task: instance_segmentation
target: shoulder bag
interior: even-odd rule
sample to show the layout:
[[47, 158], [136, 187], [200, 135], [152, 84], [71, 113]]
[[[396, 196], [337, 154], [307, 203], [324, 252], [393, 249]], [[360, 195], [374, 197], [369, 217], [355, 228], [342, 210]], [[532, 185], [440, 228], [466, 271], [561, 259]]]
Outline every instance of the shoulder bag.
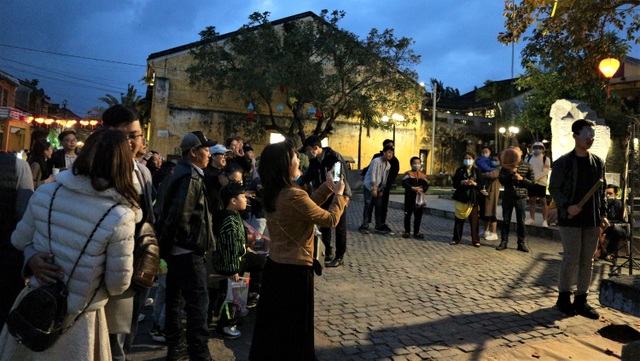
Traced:
[[319, 237], [314, 235], [314, 255], [312, 256], [306, 249], [296, 242], [294, 238], [288, 234], [278, 222], [278, 227], [289, 237], [289, 241], [293, 243], [302, 250], [304, 254], [313, 260], [313, 268], [316, 275], [321, 276], [323, 270], [326, 251], [325, 245], [319, 239]]
[[[52, 284], [38, 287], [26, 294], [14, 309], [10, 311], [6, 323], [9, 333], [15, 337], [17, 342], [36, 352], [42, 352], [51, 347], [65, 331], [72, 326], [73, 322], [77, 321], [91, 303], [102, 283], [96, 289], [93, 295], [82, 310], [70, 325], [62, 325], [67, 314], [68, 283], [71, 279], [82, 256], [98, 228], [105, 218], [119, 203], [116, 203], [109, 208], [99, 220], [88, 238], [73, 267], [66, 283], [60, 280]], [[48, 216], [49, 250], [52, 254], [51, 245], [51, 217], [53, 202], [60, 185], [54, 192], [51, 201]]]

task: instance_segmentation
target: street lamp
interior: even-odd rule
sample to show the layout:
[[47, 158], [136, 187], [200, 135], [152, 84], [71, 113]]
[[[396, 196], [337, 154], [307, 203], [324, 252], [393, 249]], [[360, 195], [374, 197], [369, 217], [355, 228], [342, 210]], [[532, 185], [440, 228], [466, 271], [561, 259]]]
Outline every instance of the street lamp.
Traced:
[[393, 113], [391, 117], [384, 115], [381, 119], [381, 121], [386, 123], [390, 121], [391, 118], [392, 122], [392, 130], [393, 128], [392, 139], [395, 147], [396, 122], [401, 122], [405, 120], [404, 116], [401, 115], [396, 113]]
[[500, 134], [504, 136], [505, 138], [505, 143], [503, 149], [507, 147], [507, 141], [511, 139], [516, 137], [519, 132], [519, 128], [514, 126], [510, 126], [507, 130], [505, 127], [500, 127], [499, 130]]
[[[434, 153], [435, 147], [435, 139], [436, 117], [436, 113], [437, 91], [437, 82], [434, 81], [432, 84], [432, 89], [431, 93], [432, 101], [432, 121], [431, 144], [431, 153], [433, 153], [430, 158], [430, 175], [434, 175], [434, 163], [435, 151]], [[426, 88], [426, 84], [423, 82], [421, 82], [420, 85]]]

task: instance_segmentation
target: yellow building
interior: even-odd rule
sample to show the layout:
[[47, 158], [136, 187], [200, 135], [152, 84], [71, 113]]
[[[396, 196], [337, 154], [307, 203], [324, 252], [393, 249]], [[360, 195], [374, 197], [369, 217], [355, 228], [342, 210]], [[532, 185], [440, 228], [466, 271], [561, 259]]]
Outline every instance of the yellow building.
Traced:
[[[182, 137], [190, 131], [201, 130], [210, 138], [222, 143], [229, 137], [238, 135], [251, 144], [257, 154], [278, 135], [270, 131], [265, 134], [251, 133], [238, 127], [239, 119], [245, 119], [249, 116], [247, 106], [229, 94], [225, 94], [218, 100], [210, 99], [208, 90], [191, 85], [186, 70], [193, 61], [190, 51], [198, 46], [197, 42], [151, 54], [147, 61], [148, 67], [147, 76], [151, 84], [152, 102], [149, 133], [150, 148], [168, 155], [180, 155], [179, 143]], [[409, 170], [409, 159], [413, 156], [419, 156], [421, 149], [425, 155], [430, 147], [426, 133], [430, 125], [429, 119], [424, 125], [419, 113], [413, 115], [418, 122], [410, 123], [392, 119], [388, 130], [376, 129], [361, 129], [359, 119], [339, 119], [332, 125], [333, 129], [327, 140], [327, 144], [344, 156], [353, 158], [355, 164], [351, 168], [362, 168], [367, 166], [373, 155], [381, 150], [383, 139], [395, 139], [396, 156], [400, 161], [401, 171]], [[308, 12], [271, 22], [276, 27], [290, 21], [318, 18], [315, 14]], [[312, 113], [305, 125], [305, 135], [310, 135], [317, 124]], [[283, 109], [278, 115], [282, 117], [291, 116], [287, 109]], [[235, 34], [230, 33], [219, 36], [221, 42]], [[428, 165], [426, 158], [424, 164]]]

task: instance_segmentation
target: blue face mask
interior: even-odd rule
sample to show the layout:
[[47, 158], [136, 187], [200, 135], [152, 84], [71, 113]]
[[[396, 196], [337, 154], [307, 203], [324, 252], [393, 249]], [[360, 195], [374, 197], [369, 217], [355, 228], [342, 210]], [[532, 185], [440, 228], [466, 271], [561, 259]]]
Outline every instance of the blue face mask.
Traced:
[[541, 154], [542, 152], [543, 151], [537, 149], [532, 151], [533, 155], [537, 155], [536, 156]]
[[491, 165], [494, 167], [496, 167], [500, 165], [500, 162], [498, 161], [491, 161]]
[[473, 165], [474, 161], [470, 159], [465, 159], [463, 162], [463, 164], [467, 167], [469, 167]]

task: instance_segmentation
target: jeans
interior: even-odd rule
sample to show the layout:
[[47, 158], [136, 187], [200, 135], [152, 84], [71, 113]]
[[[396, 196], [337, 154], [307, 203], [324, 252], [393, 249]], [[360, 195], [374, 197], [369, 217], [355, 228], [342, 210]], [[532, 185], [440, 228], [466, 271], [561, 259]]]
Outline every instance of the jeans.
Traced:
[[367, 187], [363, 187], [364, 204], [362, 228], [367, 228], [370, 220], [368, 215], [371, 208], [375, 209], [375, 224], [376, 228], [383, 226], [382, 219], [382, 196], [373, 197], [371, 192]]
[[575, 227], [560, 227], [559, 230], [563, 245], [563, 257], [560, 269], [558, 285], [559, 292], [570, 292], [574, 276], [576, 280], [576, 295], [588, 294], [592, 276], [593, 262], [593, 256], [597, 245], [600, 232], [598, 227], [587, 227], [583, 228]]
[[158, 325], [162, 329], [164, 329], [165, 321], [165, 311], [166, 289], [166, 282], [167, 274], [162, 274], [157, 276], [158, 288], [155, 294], [153, 312], [153, 320], [154, 324]]
[[526, 198], [518, 198], [506, 196], [502, 199], [503, 215], [503, 221], [501, 229], [501, 242], [507, 243], [508, 241], [510, 231], [510, 227], [513, 210], [515, 208], [516, 212], [517, 234], [517, 240], [518, 244], [524, 244], [526, 236], [525, 218], [526, 216]]
[[404, 225], [405, 233], [410, 233], [410, 229], [411, 219], [412, 214], [415, 214], [413, 232], [414, 235], [420, 233], [420, 228], [422, 216], [424, 208], [420, 207], [419, 208], [413, 207], [405, 207], [404, 216]]
[[[335, 228], [335, 237], [336, 235], [335, 244], [335, 258], [342, 258], [346, 252], [347, 236], [347, 223], [346, 216], [347, 212], [345, 211], [341, 216], [338, 223]], [[332, 253], [331, 241], [332, 237], [331, 228], [325, 227], [320, 227], [320, 231], [322, 234], [322, 241], [325, 246], [327, 255], [331, 255]]]
[[[384, 191], [383, 194], [381, 198], [381, 224], [384, 225], [386, 224], [387, 215], [388, 211], [389, 198], [390, 196], [389, 192]], [[372, 207], [368, 210], [367, 217], [367, 223], [370, 223], [372, 218], [373, 211], [373, 207]]]
[[165, 331], [168, 347], [170, 353], [181, 347], [182, 328], [181, 323], [181, 298], [185, 302], [184, 306], [187, 316], [186, 340], [188, 345], [187, 349], [191, 360], [207, 360], [211, 358], [207, 344], [209, 336], [207, 324], [207, 313], [209, 301], [206, 279], [205, 257], [190, 253], [185, 254], [168, 256], [166, 260], [168, 268], [166, 283], [166, 300], [165, 308], [166, 312]]

